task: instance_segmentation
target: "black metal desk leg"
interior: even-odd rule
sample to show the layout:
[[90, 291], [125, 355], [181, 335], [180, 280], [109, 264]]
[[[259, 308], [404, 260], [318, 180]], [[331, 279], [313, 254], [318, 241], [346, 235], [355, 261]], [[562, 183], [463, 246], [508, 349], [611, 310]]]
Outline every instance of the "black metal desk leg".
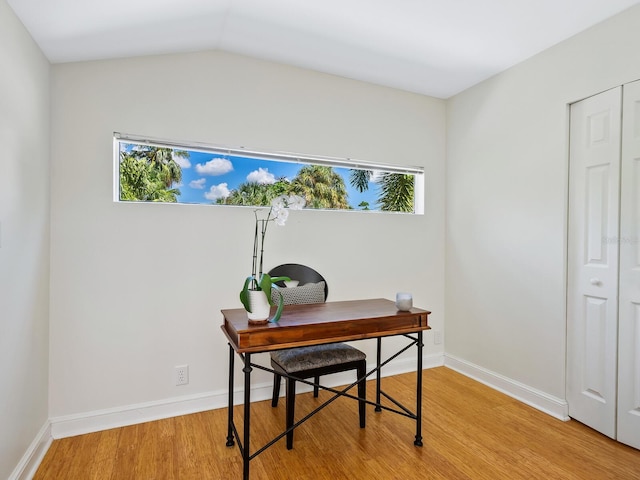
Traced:
[[419, 446], [423, 446], [421, 433], [422, 429], [422, 387], [423, 365], [423, 331], [418, 331], [417, 354], [417, 371], [416, 414], [416, 435], [414, 445]]
[[375, 412], [381, 412], [382, 410], [380, 406], [381, 398], [381, 341], [382, 341], [381, 337], [377, 337], [377, 359], [376, 368], [377, 366], [376, 375], [376, 403]]
[[244, 429], [243, 452], [243, 480], [249, 480], [250, 445], [250, 411], [251, 407], [250, 403], [251, 375], [252, 368], [251, 367], [251, 353], [244, 353], [244, 366], [243, 370], [244, 374]]
[[229, 377], [228, 406], [228, 430], [226, 446], [230, 447], [234, 445], [233, 423], [233, 419], [234, 379], [234, 363], [235, 353], [230, 343], [229, 346]]

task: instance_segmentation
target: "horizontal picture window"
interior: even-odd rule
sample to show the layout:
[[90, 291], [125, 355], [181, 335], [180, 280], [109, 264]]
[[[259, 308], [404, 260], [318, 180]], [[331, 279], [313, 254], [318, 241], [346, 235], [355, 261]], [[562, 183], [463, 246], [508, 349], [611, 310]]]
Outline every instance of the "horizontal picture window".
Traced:
[[114, 137], [115, 169], [115, 200], [123, 202], [151, 202], [224, 205], [268, 206], [274, 198], [284, 194], [302, 196], [306, 202], [305, 208], [332, 210], [361, 210], [412, 213], [423, 213], [423, 168], [409, 167], [376, 164], [359, 161], [298, 154], [262, 152], [238, 148], [233, 149], [205, 145], [172, 142], [115, 133]]

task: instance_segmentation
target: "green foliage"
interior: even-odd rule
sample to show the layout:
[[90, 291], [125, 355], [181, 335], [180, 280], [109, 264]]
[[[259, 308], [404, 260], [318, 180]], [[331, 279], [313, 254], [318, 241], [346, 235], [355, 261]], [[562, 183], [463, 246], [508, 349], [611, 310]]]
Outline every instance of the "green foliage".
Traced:
[[383, 173], [379, 183], [381, 192], [379, 197], [378, 202], [382, 211], [409, 212], [414, 212], [414, 176], [406, 174]]
[[[414, 176], [410, 175], [389, 173], [383, 173], [378, 182], [380, 188], [380, 192], [377, 203], [379, 204], [382, 211], [407, 212], [414, 212]], [[350, 184], [361, 192], [368, 190], [368, 184], [374, 173], [370, 170], [362, 170], [352, 169], [350, 173]], [[364, 207], [363, 210], [368, 210], [369, 206], [367, 202], [362, 202], [359, 206]]]
[[373, 174], [374, 173], [370, 170], [350, 169], [350, 184], [361, 192], [368, 190], [368, 184]]
[[189, 158], [189, 153], [187, 151], [141, 145], [139, 145], [130, 153], [137, 158], [143, 159], [158, 172], [158, 178], [165, 183], [163, 184], [168, 188], [175, 183], [179, 183], [182, 179], [182, 170], [180, 166], [175, 160], [176, 157]]
[[[256, 290], [263, 290], [270, 305], [274, 305], [271, 293], [273, 288], [277, 289], [276, 282], [285, 281], [290, 281], [291, 279], [285, 276], [273, 277], [267, 274], [261, 274], [259, 282], [254, 275], [253, 275], [246, 278], [239, 296], [240, 300], [247, 312], [252, 312], [249, 301], [249, 293], [248, 293], [250, 285], [256, 281], [257, 285]], [[281, 316], [284, 304], [282, 294], [278, 292], [279, 296], [277, 309], [275, 314], [269, 321], [273, 323], [277, 323]]]
[[175, 160], [175, 156], [188, 158], [189, 152], [149, 146], [138, 146], [130, 151], [120, 153], [119, 175], [120, 179], [120, 199], [126, 201], [147, 201], [176, 203], [181, 191], [171, 186], [180, 182], [182, 178], [182, 170], [180, 166]]
[[289, 182], [285, 179], [279, 179], [275, 184], [260, 184], [256, 182], [246, 182], [239, 185], [238, 188], [231, 191], [229, 196], [225, 198], [221, 198], [217, 200], [216, 204], [255, 206], [269, 206], [272, 200], [280, 195], [287, 194], [290, 187]]
[[126, 201], [143, 201], [166, 202], [175, 203], [180, 193], [178, 189], [166, 187], [164, 179], [159, 174], [159, 172], [150, 165], [143, 159], [138, 159], [132, 156], [122, 155], [120, 163], [120, 199]]
[[261, 184], [253, 182], [246, 182], [239, 185], [237, 189], [232, 190], [227, 198], [217, 200], [217, 204], [255, 206], [269, 206], [273, 199], [281, 195], [298, 195], [304, 198], [309, 208], [324, 209], [349, 209], [346, 187], [343, 178], [330, 167], [314, 165], [306, 165], [300, 169], [295, 178], [290, 182], [283, 178], [272, 184]]

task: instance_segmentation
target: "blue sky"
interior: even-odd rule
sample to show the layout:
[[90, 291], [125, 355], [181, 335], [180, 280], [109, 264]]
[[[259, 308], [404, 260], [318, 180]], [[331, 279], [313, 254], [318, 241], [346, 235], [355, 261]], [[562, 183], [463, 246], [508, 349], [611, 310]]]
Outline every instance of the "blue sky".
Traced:
[[[182, 182], [178, 187], [181, 193], [178, 199], [179, 203], [203, 203], [208, 204], [214, 202], [216, 198], [223, 196], [243, 182], [254, 181], [261, 183], [272, 183], [282, 177], [293, 179], [303, 164], [254, 159], [232, 156], [221, 156], [217, 154], [190, 151], [189, 159], [175, 158], [182, 168]], [[343, 176], [348, 193], [348, 202], [355, 209], [360, 209], [359, 204], [363, 201], [369, 202], [369, 209], [376, 209], [376, 200], [379, 186], [371, 182], [367, 191], [360, 193], [349, 184], [349, 169], [334, 167], [334, 171]]]

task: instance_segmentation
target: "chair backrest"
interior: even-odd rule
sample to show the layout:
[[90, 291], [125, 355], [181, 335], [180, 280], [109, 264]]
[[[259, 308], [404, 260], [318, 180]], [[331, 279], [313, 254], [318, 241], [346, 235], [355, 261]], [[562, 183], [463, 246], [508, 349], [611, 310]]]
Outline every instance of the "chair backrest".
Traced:
[[[324, 301], [328, 296], [328, 286], [326, 280], [322, 275], [312, 268], [304, 265], [291, 263], [280, 265], [271, 269], [268, 273], [271, 277], [286, 276], [294, 280], [299, 280], [299, 286], [301, 286], [312, 283], [324, 282]], [[279, 282], [276, 284], [280, 287], [285, 287], [283, 282]]]

